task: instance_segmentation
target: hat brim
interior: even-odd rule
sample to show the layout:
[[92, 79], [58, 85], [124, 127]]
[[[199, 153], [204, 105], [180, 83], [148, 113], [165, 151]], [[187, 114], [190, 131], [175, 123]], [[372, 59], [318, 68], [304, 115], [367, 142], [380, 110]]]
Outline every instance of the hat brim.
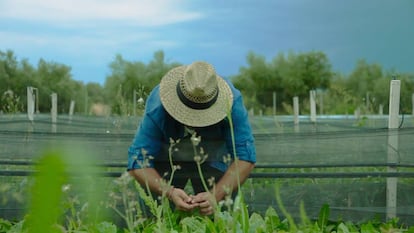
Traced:
[[217, 100], [213, 105], [206, 109], [192, 109], [181, 102], [177, 94], [176, 87], [178, 82], [184, 75], [186, 66], [180, 66], [171, 70], [161, 79], [160, 86], [160, 99], [166, 111], [175, 119], [185, 125], [195, 127], [203, 127], [215, 124], [224, 119], [231, 110], [233, 99], [232, 91], [226, 81], [221, 77], [216, 74], [219, 91]]

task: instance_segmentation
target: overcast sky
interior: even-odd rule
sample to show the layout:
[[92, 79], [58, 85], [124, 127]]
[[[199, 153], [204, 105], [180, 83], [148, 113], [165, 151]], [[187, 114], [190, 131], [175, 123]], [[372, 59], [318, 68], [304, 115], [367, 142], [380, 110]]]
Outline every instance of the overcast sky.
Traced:
[[414, 1], [410, 0], [226, 0], [220, 1], [182, 0], [5, 0], [0, 0], [0, 51], [13, 50], [18, 60], [26, 58], [35, 66], [40, 58], [70, 66], [74, 80], [103, 83], [110, 72], [108, 65], [114, 58], [116, 54], [120, 54], [129, 61], [141, 61], [146, 63], [152, 59], [154, 52], [164, 50], [167, 62], [178, 62], [188, 64], [195, 60], [204, 60], [212, 63], [219, 74], [225, 76], [237, 74], [240, 67], [246, 65], [246, 56], [249, 51], [265, 56], [269, 61], [280, 53], [297, 52], [322, 51], [328, 56], [335, 71], [346, 73], [351, 71], [359, 59], [364, 59], [370, 63], [379, 63], [386, 69], [394, 69], [399, 72], [414, 72]]

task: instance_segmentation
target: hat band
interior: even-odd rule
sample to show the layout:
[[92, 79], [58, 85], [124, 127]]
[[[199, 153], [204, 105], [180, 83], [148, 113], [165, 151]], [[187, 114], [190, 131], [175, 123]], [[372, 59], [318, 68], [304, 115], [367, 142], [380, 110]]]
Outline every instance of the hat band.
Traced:
[[212, 106], [216, 101], [218, 97], [219, 88], [215, 89], [217, 90], [215, 94], [212, 99], [206, 102], [198, 103], [190, 100], [185, 96], [180, 87], [180, 82], [178, 82], [176, 87], [176, 91], [180, 101], [188, 107], [194, 109], [201, 110], [206, 109]]

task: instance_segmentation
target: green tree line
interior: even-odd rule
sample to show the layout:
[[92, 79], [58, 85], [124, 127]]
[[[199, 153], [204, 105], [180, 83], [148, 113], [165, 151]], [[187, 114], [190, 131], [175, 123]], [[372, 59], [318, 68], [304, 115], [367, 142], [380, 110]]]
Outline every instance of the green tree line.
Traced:
[[[309, 110], [309, 92], [314, 89], [317, 94], [316, 102], [319, 107], [318, 113], [329, 114], [352, 114], [358, 107], [362, 113], [378, 113], [379, 107], [383, 107], [384, 113], [388, 112], [388, 104], [390, 80], [394, 78], [401, 80], [401, 112], [406, 113], [411, 113], [412, 101], [412, 94], [414, 90], [414, 73], [400, 73], [396, 70], [384, 70], [380, 64], [370, 64], [362, 59], [356, 62], [354, 69], [348, 75], [334, 71], [328, 58], [322, 51], [314, 51], [297, 53], [290, 51], [286, 53], [280, 53], [269, 61], [262, 55], [250, 51], [246, 57], [247, 66], [241, 66], [238, 74], [228, 77], [243, 94], [246, 107], [255, 111], [261, 111], [265, 114], [272, 114], [275, 98], [277, 114], [291, 114], [293, 97], [299, 97], [301, 109], [301, 114], [307, 114]], [[106, 78], [103, 86], [97, 83], [85, 83], [73, 79], [70, 66], [52, 61], [39, 60], [36, 67], [29, 63], [27, 59], [18, 60], [12, 50], [0, 51], [0, 111], [7, 113], [26, 112], [27, 93], [26, 88], [30, 86], [37, 88], [38, 100], [38, 111], [43, 112], [49, 112], [51, 108], [51, 100], [50, 96], [53, 92], [58, 94], [58, 113], [68, 113], [71, 100], [75, 101], [75, 114], [91, 114], [91, 107], [95, 104], [102, 104], [110, 106], [112, 114], [129, 115], [142, 110], [142, 103], [132, 102], [144, 100], [154, 86], [158, 84], [162, 77], [168, 70], [182, 64], [175, 62], [166, 62], [164, 51], [155, 51], [152, 60], [147, 63], [139, 61], [128, 61], [118, 54], [109, 65], [110, 73]]]

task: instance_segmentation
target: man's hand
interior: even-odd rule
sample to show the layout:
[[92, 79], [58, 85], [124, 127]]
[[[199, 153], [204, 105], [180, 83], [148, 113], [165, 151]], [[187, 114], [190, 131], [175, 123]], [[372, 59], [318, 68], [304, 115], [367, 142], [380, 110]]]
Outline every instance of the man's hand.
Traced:
[[178, 210], [186, 211], [190, 211], [197, 207], [198, 207], [198, 203], [194, 202], [193, 203], [193, 198], [188, 195], [187, 194], [183, 189], [175, 188], [173, 187], [168, 193], [168, 197], [175, 205]]
[[213, 195], [209, 192], [203, 192], [198, 194], [192, 198], [191, 203], [196, 205], [199, 207], [200, 213], [200, 214], [205, 215], [209, 215], [213, 214], [216, 206], [216, 202]]

